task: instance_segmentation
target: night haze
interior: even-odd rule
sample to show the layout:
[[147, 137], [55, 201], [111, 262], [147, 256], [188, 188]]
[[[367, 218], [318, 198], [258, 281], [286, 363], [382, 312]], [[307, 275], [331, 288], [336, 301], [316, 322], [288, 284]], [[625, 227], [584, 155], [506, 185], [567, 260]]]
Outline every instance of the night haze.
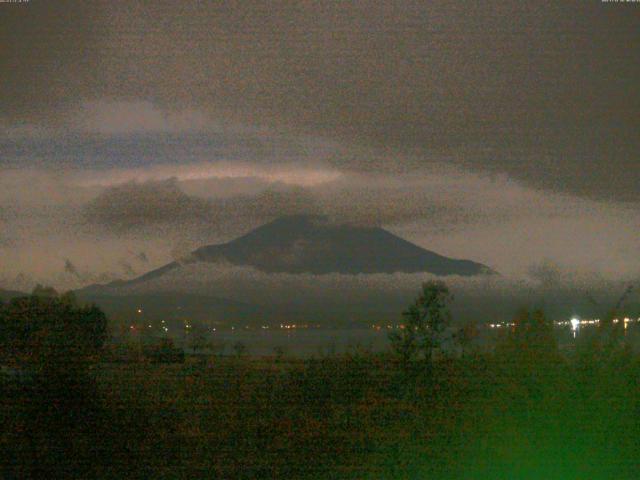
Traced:
[[[0, 422], [13, 426], [0, 435], [0, 478], [120, 478], [464, 478], [635, 478], [637, 428], [626, 415], [640, 405], [637, 389], [640, 296], [640, 2], [604, 0], [464, 2], [395, 0], [338, 2], [25, 0], [0, 2], [0, 390], [8, 406]], [[79, 441], [55, 450], [68, 437]], [[122, 447], [129, 436], [134, 454]], [[580, 453], [594, 450], [592, 463]]]
[[[61, 275], [66, 257], [88, 276], [119, 278], [121, 261], [132, 262], [131, 250], [147, 250], [152, 266], [161, 265], [183, 244], [189, 249], [233, 238], [286, 213], [317, 213], [384, 226], [427, 249], [488, 264], [504, 274], [526, 275], [531, 266], [547, 260], [564, 270], [631, 278], [638, 275], [638, 114], [637, 9], [630, 5], [572, 2], [542, 2], [532, 5], [509, 2], [473, 8], [456, 3], [368, 2], [333, 5], [244, 4], [92, 2], [3, 4], [3, 97], [0, 175], [2, 283], [16, 287], [19, 274], [28, 277], [27, 289], [39, 282], [66, 288], [80, 286]], [[111, 190], [123, 197], [112, 212], [98, 212], [86, 222], [77, 212]], [[195, 203], [213, 202], [211, 214], [185, 209], [178, 198], [163, 198], [163, 182], [169, 180]], [[141, 204], [133, 221], [116, 208], [130, 201]], [[101, 260], [92, 255], [94, 245], [102, 251]]]

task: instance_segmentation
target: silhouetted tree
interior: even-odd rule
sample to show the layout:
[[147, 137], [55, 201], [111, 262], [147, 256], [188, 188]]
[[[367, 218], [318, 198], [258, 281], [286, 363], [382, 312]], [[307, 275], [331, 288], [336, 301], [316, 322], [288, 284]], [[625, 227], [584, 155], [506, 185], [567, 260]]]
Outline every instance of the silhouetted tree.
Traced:
[[553, 329], [553, 322], [548, 319], [542, 310], [538, 309], [532, 311], [527, 308], [522, 308], [517, 313], [514, 318], [512, 327], [507, 331], [505, 336], [496, 344], [496, 352], [503, 361], [505, 366], [511, 369], [510, 375], [521, 375], [531, 378], [537, 377], [539, 379], [551, 370], [551, 366], [560, 362], [561, 359]]
[[417, 357], [421, 357], [429, 367], [431, 366], [433, 351], [441, 346], [441, 338], [442, 334], [449, 324], [451, 317], [448, 305], [453, 298], [446, 284], [440, 281], [423, 282], [421, 293], [403, 314], [404, 321], [401, 329], [390, 334], [390, 340], [394, 351], [399, 357], [402, 365], [406, 367]]
[[238, 341], [233, 345], [233, 349], [237, 357], [241, 357], [245, 355], [247, 348], [245, 344], [240, 341]]
[[614, 305], [608, 309], [602, 310], [600, 304], [594, 300], [592, 296], [588, 295], [590, 301], [600, 312], [600, 320], [597, 332], [597, 336], [593, 338], [592, 345], [593, 349], [601, 349], [608, 351], [619, 347], [624, 336], [624, 315], [622, 311], [624, 304], [634, 289], [634, 285], [629, 285], [622, 293]]
[[185, 358], [184, 350], [175, 346], [174, 341], [170, 338], [162, 338], [159, 344], [153, 345], [148, 345], [143, 349], [144, 355], [153, 362], [160, 363], [183, 363]]
[[549, 320], [541, 309], [536, 309], [529, 313], [526, 309], [522, 311], [515, 319], [514, 324], [516, 338], [521, 341], [536, 348], [541, 349], [556, 348], [556, 341], [553, 332], [553, 323]]
[[454, 335], [454, 339], [459, 345], [461, 349], [461, 355], [464, 357], [465, 354], [469, 349], [472, 343], [478, 336], [478, 331], [477, 326], [475, 322], [468, 322], [458, 329], [458, 330]]
[[58, 293], [55, 289], [51, 287], [47, 287], [40, 284], [37, 284], [34, 288], [32, 292], [32, 296], [42, 297], [49, 298], [54, 298], [58, 297]]
[[91, 427], [99, 416], [99, 409], [96, 403], [97, 393], [88, 368], [105, 341], [106, 333], [106, 317], [96, 306], [79, 306], [72, 294], [59, 295], [52, 289], [39, 286], [34, 290], [33, 295], [14, 299], [0, 309], [0, 362], [19, 372], [20, 389], [12, 404], [16, 414], [8, 431], [11, 439], [13, 463], [0, 472], [0, 478], [64, 478], [71, 472], [79, 478], [89, 478], [94, 461], [90, 450], [77, 447], [97, 440]]
[[31, 296], [15, 298], [3, 308], [0, 318], [0, 348], [5, 359], [35, 373], [49, 374], [56, 373], [73, 373], [101, 348], [106, 338], [107, 319], [103, 312], [96, 306], [79, 306], [73, 294], [69, 293], [58, 296], [54, 289], [37, 286]]
[[197, 332], [193, 334], [190, 340], [189, 345], [192, 349], [194, 354], [200, 351], [205, 349], [210, 346], [207, 338], [204, 332]]
[[281, 362], [285, 355], [285, 348], [282, 346], [275, 346], [273, 350], [275, 356], [275, 360], [277, 363]]
[[513, 348], [520, 352], [526, 352], [530, 351], [539, 354], [545, 352], [552, 352], [557, 350], [557, 343], [553, 331], [553, 324], [545, 315], [541, 309], [536, 309], [532, 311], [526, 308], [522, 308], [516, 314], [513, 321], [513, 325], [507, 338], [507, 343]]

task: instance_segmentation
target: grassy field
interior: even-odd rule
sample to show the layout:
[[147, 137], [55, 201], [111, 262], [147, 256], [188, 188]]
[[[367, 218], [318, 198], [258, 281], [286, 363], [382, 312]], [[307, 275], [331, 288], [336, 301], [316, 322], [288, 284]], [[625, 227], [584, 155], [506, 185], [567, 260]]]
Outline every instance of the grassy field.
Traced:
[[354, 352], [311, 359], [236, 357], [188, 357], [184, 363], [160, 364], [146, 362], [94, 363], [85, 377], [49, 380], [43, 385], [3, 385], [0, 445], [4, 478], [37, 478], [272, 479], [633, 479], [640, 470], [640, 359], [619, 339], [612, 342], [595, 337], [561, 354], [554, 345], [503, 340], [494, 351], [437, 358], [430, 367], [419, 360], [403, 366], [391, 353]]
[[[229, 358], [189, 359], [183, 364], [156, 365], [146, 364], [100, 365], [97, 385], [106, 403], [124, 426], [119, 435], [135, 439], [119, 470], [136, 466], [138, 474], [152, 473], [154, 478], [497, 478], [635, 478], [639, 465], [637, 453], [640, 442], [640, 415], [640, 360], [621, 348], [611, 351], [584, 350], [569, 357], [542, 351], [500, 352], [437, 360], [430, 374], [416, 364], [410, 372], [398, 368], [388, 354], [344, 355], [307, 360], [277, 361], [273, 359]], [[127, 425], [134, 429], [128, 436]]]

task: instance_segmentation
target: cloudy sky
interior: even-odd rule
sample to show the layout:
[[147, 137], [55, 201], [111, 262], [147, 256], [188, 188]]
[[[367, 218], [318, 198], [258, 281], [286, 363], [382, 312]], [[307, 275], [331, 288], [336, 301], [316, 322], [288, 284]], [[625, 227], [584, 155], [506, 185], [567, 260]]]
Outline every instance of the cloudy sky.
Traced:
[[552, 270], [612, 278], [640, 277], [640, 88], [640, 5], [591, 1], [409, 2], [231, 2], [33, 1], [0, 5], [0, 287], [27, 287], [37, 280], [65, 287], [139, 274], [205, 243], [225, 241], [282, 213], [326, 213], [337, 220], [381, 225], [422, 246], [450, 256], [473, 259], [518, 278]]

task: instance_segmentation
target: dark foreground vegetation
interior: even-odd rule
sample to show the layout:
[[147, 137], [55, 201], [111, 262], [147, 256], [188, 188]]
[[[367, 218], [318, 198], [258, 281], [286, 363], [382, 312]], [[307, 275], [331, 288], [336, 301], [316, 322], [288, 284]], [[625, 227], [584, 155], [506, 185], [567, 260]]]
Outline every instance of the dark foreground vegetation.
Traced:
[[112, 363], [102, 356], [106, 320], [96, 307], [78, 307], [72, 297], [40, 293], [0, 306], [3, 372], [0, 447], [3, 478], [162, 478], [463, 479], [633, 479], [640, 469], [640, 358], [627, 347], [623, 330], [606, 321], [590, 335], [579, 336], [573, 351], [558, 351], [551, 326], [542, 313], [523, 311], [491, 352], [476, 349], [468, 329], [457, 334], [462, 347], [455, 356], [440, 352], [438, 339], [449, 319], [445, 309], [450, 298], [443, 284], [428, 285], [404, 316], [408, 328], [393, 336], [390, 352], [377, 354], [360, 351], [306, 360], [277, 355], [272, 358], [251, 358], [238, 348], [237, 355], [188, 357], [181, 364], [144, 361]]

